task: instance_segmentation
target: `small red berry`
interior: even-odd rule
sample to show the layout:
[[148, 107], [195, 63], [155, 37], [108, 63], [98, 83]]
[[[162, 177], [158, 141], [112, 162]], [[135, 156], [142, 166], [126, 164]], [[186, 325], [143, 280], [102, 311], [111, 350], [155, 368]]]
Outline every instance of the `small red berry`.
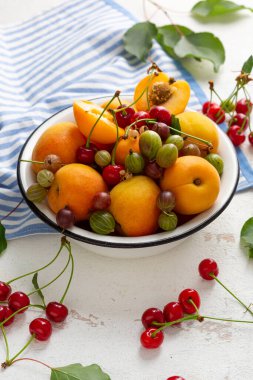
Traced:
[[0, 324], [5, 318], [5, 306], [0, 305]]
[[17, 311], [25, 307], [27, 307], [26, 308], [20, 311], [19, 314], [24, 313], [27, 309], [30, 304], [30, 300], [28, 296], [24, 293], [19, 291], [11, 294], [8, 300], [8, 304], [10, 309], [13, 311]]
[[87, 164], [91, 164], [95, 161], [95, 157], [96, 149], [93, 147], [89, 147], [89, 148], [84, 145], [78, 148], [76, 152], [76, 159], [78, 163]]
[[173, 376], [171, 377], [170, 377], [166, 380], [185, 380], [183, 377], [179, 376]]
[[4, 282], [0, 281], [0, 301], [4, 301], [8, 299], [8, 298], [11, 293], [11, 286], [8, 284]]
[[103, 169], [102, 176], [105, 182], [110, 186], [114, 186], [120, 182], [121, 178], [121, 174], [120, 172], [124, 170], [124, 166], [120, 165], [108, 165]]
[[238, 146], [242, 144], [245, 140], [246, 137], [244, 133], [242, 132], [241, 131], [241, 127], [237, 125], [232, 125], [229, 129], [227, 133], [234, 146]]
[[202, 113], [204, 114], [208, 113], [207, 112], [210, 108], [210, 107], [214, 106], [218, 106], [218, 104], [213, 102], [208, 101], [206, 102], [202, 105]]
[[198, 268], [200, 276], [204, 279], [207, 280], [214, 280], [214, 278], [209, 274], [213, 274], [216, 278], [218, 276], [219, 270], [217, 262], [215, 260], [208, 258], [201, 261]]
[[153, 349], [157, 348], [162, 344], [164, 339], [164, 335], [162, 331], [158, 331], [154, 337], [151, 335], [157, 330], [154, 328], [149, 328], [146, 330], [141, 334], [140, 341], [143, 347], [147, 348], [148, 349]]
[[[164, 308], [163, 312], [166, 322], [170, 322], [178, 320], [182, 318], [183, 318], [184, 314], [181, 304], [178, 302], [169, 302]], [[177, 324], [179, 324], [178, 322]]]
[[236, 104], [236, 112], [241, 113], [247, 115], [250, 113], [251, 113], [253, 105], [251, 101], [248, 99], [240, 99]]
[[[125, 128], [131, 124], [133, 116], [134, 116], [135, 112], [134, 108], [128, 107], [123, 110], [115, 113], [115, 116], [119, 127], [124, 128]], [[120, 109], [126, 107], [126, 106], [124, 103], [117, 108]]]
[[[0, 323], [7, 319], [9, 317], [13, 314], [13, 310], [12, 310], [7, 306], [0, 306]], [[13, 323], [14, 321], [15, 316], [13, 316], [6, 322], [2, 325], [6, 327]]]
[[[150, 119], [150, 114], [147, 112], [143, 111], [139, 111], [137, 112], [133, 115], [131, 122], [132, 122], [132, 123], [138, 120], [143, 119]], [[138, 129], [143, 126], [146, 126], [147, 124], [148, 123], [144, 120], [137, 122], [135, 125]]]
[[194, 306], [190, 301], [191, 300], [193, 301], [197, 308], [198, 310], [199, 308], [201, 303], [199, 294], [196, 290], [192, 289], [184, 289], [179, 295], [179, 301], [185, 313], [189, 314], [193, 314], [196, 313], [196, 310]]
[[74, 225], [75, 221], [75, 217], [73, 211], [67, 206], [58, 211], [56, 215], [56, 221], [57, 225], [61, 227], [63, 229], [68, 229], [72, 227]]
[[153, 322], [163, 323], [165, 322], [163, 313], [160, 309], [156, 308], [152, 307], [154, 308], [150, 308], [145, 311], [144, 312], [142, 316], [142, 323], [145, 328], [154, 327]]
[[36, 339], [40, 341], [44, 341], [48, 340], [52, 333], [52, 327], [51, 322], [44, 318], [36, 318], [30, 323], [29, 328], [30, 334], [35, 336]]
[[149, 114], [150, 112], [150, 118], [155, 119], [159, 122], [165, 123], [166, 125], [170, 125], [171, 121], [171, 116], [170, 112], [164, 107], [162, 106], [154, 106], [150, 109]]
[[210, 107], [206, 114], [206, 116], [213, 120], [214, 121], [218, 124], [219, 124], [225, 121], [225, 113], [223, 109], [219, 106], [218, 105], [214, 105]]
[[249, 133], [248, 138], [249, 141], [252, 146], [253, 144], [253, 133], [251, 133], [253, 132]]
[[49, 319], [57, 323], [63, 322], [67, 317], [68, 315], [68, 311], [67, 307], [63, 304], [56, 302], [51, 302], [47, 305], [46, 310], [46, 314]]
[[247, 116], [241, 113], [238, 113], [234, 115], [230, 123], [230, 125], [237, 125], [241, 127], [242, 127], [243, 130], [246, 130], [249, 124], [249, 120]]

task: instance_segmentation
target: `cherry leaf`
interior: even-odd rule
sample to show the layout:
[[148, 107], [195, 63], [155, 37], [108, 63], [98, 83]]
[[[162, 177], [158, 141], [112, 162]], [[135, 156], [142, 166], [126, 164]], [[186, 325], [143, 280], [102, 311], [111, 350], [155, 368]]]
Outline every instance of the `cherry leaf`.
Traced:
[[7, 241], [5, 235], [5, 228], [0, 221], [0, 255], [7, 247]]
[[248, 7], [243, 5], [239, 5], [231, 1], [223, 0], [204, 0], [195, 4], [191, 10], [191, 13], [195, 16], [202, 17], [217, 16], [236, 12], [242, 10], [248, 10], [252, 12], [253, 12], [253, 8]]
[[225, 59], [225, 51], [223, 45], [219, 39], [211, 33], [205, 32], [199, 33], [192, 33], [186, 36], [183, 36], [175, 46], [174, 51], [178, 57], [182, 58], [191, 57], [197, 59], [203, 59], [211, 61], [213, 64], [215, 73], [219, 70], [220, 65], [224, 63]]
[[32, 280], [32, 284], [33, 282], [34, 287], [37, 291], [37, 293], [41, 299], [43, 303], [44, 307], [45, 305], [46, 307], [45, 300], [44, 296], [42, 292], [39, 288], [40, 288], [38, 282], [38, 272], [36, 272], [33, 277]]
[[252, 55], [246, 60], [248, 61], [245, 61], [242, 67], [241, 73], [248, 74], [250, 74], [253, 68], [253, 57]]
[[148, 21], [147, 22], [143, 22], [135, 24], [134, 26], [127, 30], [123, 37], [123, 41], [125, 50], [136, 57], [142, 61], [145, 61], [152, 46], [152, 40], [156, 37], [157, 33], [157, 29], [156, 25]]
[[178, 25], [166, 25], [158, 28], [158, 33], [156, 39], [159, 44], [160, 44], [167, 54], [175, 58], [178, 58], [175, 53], [174, 51], [174, 47], [180, 40], [183, 34], [184, 36], [188, 35], [192, 33], [192, 30], [184, 26]]
[[78, 363], [74, 363], [76, 364], [72, 364], [62, 367], [56, 368], [52, 368], [51, 371], [51, 375], [50, 380], [110, 380], [110, 379], [109, 375], [105, 374], [99, 366], [95, 364], [88, 366], [85, 367]]
[[247, 249], [248, 254], [250, 258], [253, 258], [253, 218], [251, 218], [247, 220], [242, 227], [240, 236], [242, 245]]

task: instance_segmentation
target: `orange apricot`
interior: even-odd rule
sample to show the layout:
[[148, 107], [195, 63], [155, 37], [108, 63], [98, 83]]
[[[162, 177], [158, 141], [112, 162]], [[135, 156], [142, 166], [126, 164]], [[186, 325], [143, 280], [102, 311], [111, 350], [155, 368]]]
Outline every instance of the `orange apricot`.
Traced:
[[[109, 109], [113, 109], [114, 110], [118, 108], [121, 104], [126, 105], [127, 105], [127, 106], [131, 104], [132, 103], [128, 100], [122, 99], [120, 104], [119, 98], [118, 100], [117, 96], [110, 104]], [[104, 102], [101, 105], [102, 108], [105, 108], [107, 106], [108, 102], [108, 100]]]
[[136, 137], [129, 137], [120, 139], [116, 149], [115, 160], [116, 164], [126, 165], [125, 164], [125, 159], [131, 149], [133, 152], [140, 153], [139, 142], [139, 138], [138, 136]]

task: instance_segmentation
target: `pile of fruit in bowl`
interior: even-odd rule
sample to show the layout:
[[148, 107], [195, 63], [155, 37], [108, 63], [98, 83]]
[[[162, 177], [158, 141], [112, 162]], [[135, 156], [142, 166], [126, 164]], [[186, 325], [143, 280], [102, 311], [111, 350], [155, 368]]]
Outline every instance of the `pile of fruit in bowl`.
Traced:
[[[180, 239], [202, 227], [215, 218], [227, 205], [233, 196], [238, 178], [238, 167], [235, 153], [228, 139], [206, 115], [186, 109], [190, 96], [190, 86], [185, 80], [173, 80], [153, 63], [147, 74], [136, 86], [133, 96], [124, 96], [118, 91], [110, 98], [93, 101], [87, 100], [74, 101], [73, 106], [59, 113], [44, 123], [30, 136], [21, 153], [18, 168], [18, 176], [20, 188], [28, 204], [38, 216], [51, 225], [76, 239], [96, 245], [129, 248], [136, 242], [139, 247], [166, 243]], [[230, 178], [225, 176], [226, 162], [230, 164]], [[193, 219], [196, 225], [190, 224]]]

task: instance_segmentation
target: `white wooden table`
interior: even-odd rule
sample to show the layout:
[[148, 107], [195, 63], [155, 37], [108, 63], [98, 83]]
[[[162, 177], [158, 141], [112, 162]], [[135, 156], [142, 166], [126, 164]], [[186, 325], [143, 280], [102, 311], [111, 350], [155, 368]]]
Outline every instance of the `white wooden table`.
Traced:
[[[61, 366], [76, 362], [84, 364], [97, 363], [115, 380], [164, 380], [173, 375], [180, 375], [188, 380], [252, 380], [253, 327], [249, 325], [236, 325], [207, 321], [201, 324], [196, 322], [186, 323], [180, 328], [174, 328], [165, 334], [165, 341], [158, 350], [146, 350], [140, 347], [139, 336], [142, 329], [140, 318], [143, 311], [150, 306], [163, 307], [167, 302], [176, 300], [181, 290], [187, 287], [197, 288], [202, 296], [202, 313], [224, 317], [250, 319], [239, 305], [217, 284], [203, 281], [198, 275], [197, 268], [202, 258], [213, 257], [220, 265], [220, 278], [235, 291], [249, 305], [253, 300], [253, 261], [249, 260], [239, 246], [240, 229], [245, 220], [253, 215], [252, 190], [235, 195], [230, 205], [218, 219], [173, 250], [159, 256], [136, 260], [116, 260], [98, 256], [73, 244], [76, 267], [74, 279], [66, 301], [71, 314], [64, 325], [56, 329], [49, 343], [34, 342], [25, 354], [54, 366]], [[247, 33], [252, 33], [252, 17], [247, 11], [227, 18], [222, 24], [217, 21], [209, 24], [202, 24], [191, 18], [187, 12], [196, 1], [190, 0], [175, 1], [165, 1], [175, 22], [199, 31], [211, 31], [221, 38], [225, 46], [227, 54], [226, 62], [218, 74], [214, 75], [211, 66], [193, 62], [184, 64], [208, 94], [208, 80], [214, 79], [217, 87], [224, 97], [231, 91], [236, 73], [252, 51]], [[30, 237], [9, 242], [7, 251], [0, 258], [0, 279], [10, 278], [43, 265], [51, 259], [59, 246], [59, 235]], [[0, 25], [19, 22], [62, 2], [62, 0], [0, 0]], [[5, 371], [0, 371], [1, 378], [8, 380], [18, 379], [41, 380], [50, 378], [47, 368], [27, 362], [20, 362]], [[28, 326], [31, 319], [42, 313], [35, 311], [29, 311], [7, 330], [12, 352], [16, 352], [28, 338]], [[144, 19], [141, 0], [117, 0], [138, 17]], [[46, 293], [52, 300], [61, 294], [60, 285], [65, 286], [67, 278], [63, 278]], [[19, 290], [30, 291], [29, 281], [19, 281]], [[53, 267], [43, 275], [44, 281], [51, 279], [57, 268]], [[245, 142], [244, 149], [253, 162], [253, 148]], [[4, 359], [3, 341], [0, 337], [0, 358]], [[167, 20], [161, 15], [156, 15], [155, 19], [162, 24]], [[236, 1], [252, 7], [251, 0]], [[59, 261], [59, 266], [65, 262], [63, 257]]]

